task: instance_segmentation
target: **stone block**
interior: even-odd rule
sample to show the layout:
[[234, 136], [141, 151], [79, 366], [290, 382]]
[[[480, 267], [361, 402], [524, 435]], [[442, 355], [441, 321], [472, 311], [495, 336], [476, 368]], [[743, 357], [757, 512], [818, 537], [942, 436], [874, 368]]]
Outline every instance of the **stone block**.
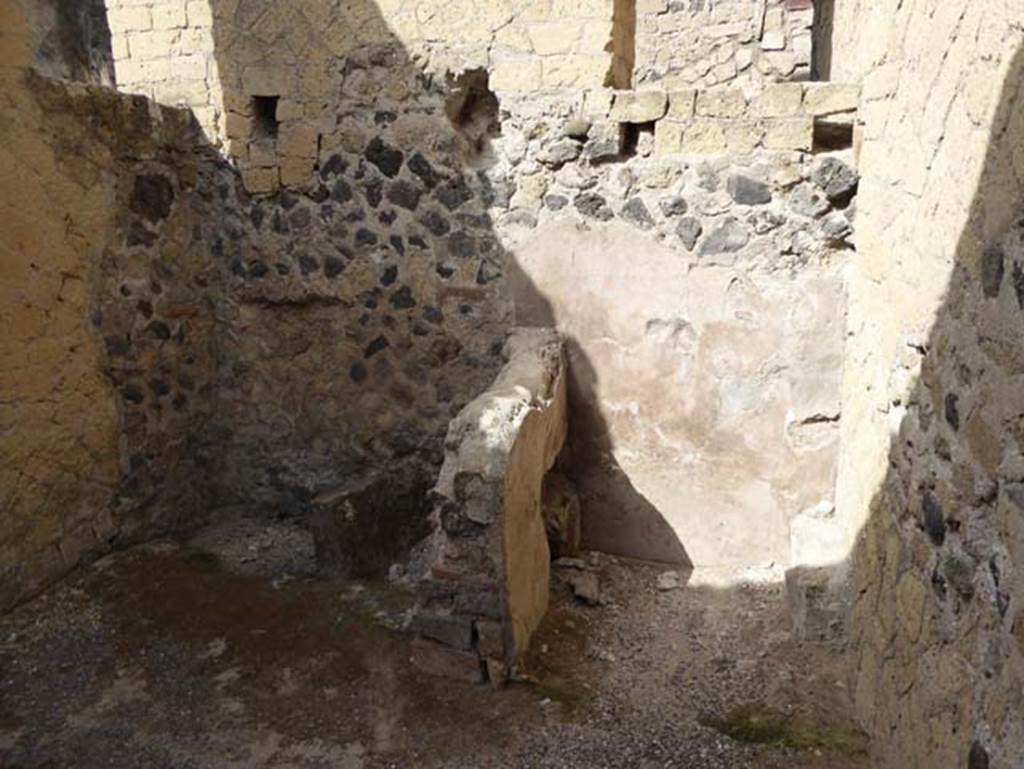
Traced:
[[293, 99], [282, 98], [278, 102], [275, 115], [276, 119], [279, 123], [285, 123], [291, 121], [301, 120], [305, 115], [304, 103]]
[[280, 68], [261, 66], [249, 66], [243, 71], [242, 82], [243, 91], [249, 96], [279, 96], [286, 95], [292, 92], [292, 81], [290, 76]]
[[539, 57], [528, 55], [496, 57], [490, 74], [489, 83], [490, 88], [496, 92], [507, 91], [530, 91], [540, 88], [542, 81], [542, 65]]
[[609, 63], [607, 55], [566, 54], [542, 59], [542, 85], [546, 87], [569, 88], [597, 88], [603, 86]]
[[573, 50], [581, 33], [581, 25], [560, 21], [536, 23], [527, 25], [527, 33], [535, 53], [542, 56], [565, 54]]
[[229, 111], [225, 113], [224, 127], [225, 135], [230, 139], [246, 139], [252, 138], [254, 122], [252, 117]]
[[317, 154], [319, 134], [317, 127], [313, 124], [301, 121], [291, 121], [280, 125], [277, 142], [277, 150], [278, 154], [285, 157], [306, 158], [315, 158]]
[[711, 120], [702, 120], [698, 119], [686, 126], [682, 140], [681, 151], [685, 153], [700, 154], [719, 154], [726, 151], [727, 145], [724, 127], [721, 121]]
[[860, 92], [859, 86], [839, 83], [810, 83], [803, 86], [805, 90], [804, 99], [804, 113], [813, 116], [824, 116], [847, 112], [854, 113], [859, 108]]
[[679, 89], [669, 93], [669, 104], [667, 114], [668, 118], [679, 120], [688, 120], [694, 116], [695, 104], [697, 93], [696, 89]]
[[621, 124], [610, 121], [601, 121], [592, 125], [586, 142], [583, 151], [584, 156], [592, 160], [604, 160], [617, 157], [622, 153], [623, 131]]
[[251, 165], [256, 166], [268, 167], [277, 165], [279, 159], [273, 141], [266, 140], [251, 142], [249, 150]]
[[247, 161], [249, 156], [248, 147], [248, 142], [243, 140], [229, 140], [227, 143], [227, 150], [229, 156], [239, 161]]
[[118, 9], [109, 15], [109, 22], [114, 35], [127, 31], [143, 31], [152, 29], [152, 18], [149, 8], [141, 7], [135, 7], [129, 8], [125, 7]]
[[189, 27], [211, 27], [213, 24], [213, 19], [211, 5], [209, 0], [189, 0], [186, 5], [187, 23]]
[[665, 116], [668, 106], [668, 95], [663, 91], [648, 90], [650, 91], [619, 91], [615, 93], [610, 115], [611, 119], [626, 123], [645, 123], [659, 120]]
[[604, 20], [590, 21], [583, 24], [578, 43], [578, 50], [582, 53], [596, 55], [601, 55], [605, 53], [612, 38], [612, 29], [611, 24]]
[[812, 149], [813, 141], [813, 121], [810, 117], [769, 120], [764, 122], [765, 133], [763, 141], [763, 145], [766, 149], [803, 151], [808, 152]]
[[280, 158], [279, 164], [281, 185], [288, 187], [300, 187], [306, 185], [310, 180], [313, 174], [315, 163], [314, 158], [288, 156]]
[[747, 154], [755, 150], [763, 142], [764, 132], [763, 125], [757, 121], [747, 120], [739, 120], [737, 121], [725, 121], [724, 126], [725, 140], [729, 151], [738, 154]]
[[681, 153], [683, 146], [683, 136], [687, 123], [667, 119], [655, 123], [655, 143], [654, 150], [656, 157]]
[[713, 88], [701, 91], [697, 94], [695, 111], [697, 115], [702, 117], [735, 118], [743, 116], [747, 108], [746, 99], [742, 91], [737, 88], [723, 87], [725, 88]]
[[130, 36], [134, 59], [138, 61], [144, 61], [156, 59], [162, 59], [170, 57], [174, 52], [178, 37], [177, 31], [171, 30], [149, 30], [151, 31], [139, 32]]
[[459, 650], [430, 641], [417, 639], [411, 643], [411, 661], [414, 667], [427, 674], [473, 684], [483, 683], [485, 679], [483, 663], [475, 653]]
[[255, 167], [246, 167], [241, 170], [242, 181], [246, 190], [253, 195], [274, 193], [280, 186], [279, 172], [277, 168]]
[[186, 13], [186, 7], [184, 3], [176, 2], [157, 4], [152, 6], [151, 11], [152, 25], [154, 30], [166, 30], [183, 28], [188, 25]]
[[438, 614], [426, 612], [417, 612], [413, 617], [410, 626], [410, 630], [417, 634], [455, 648], [470, 651], [473, 647], [473, 619], [467, 615]]
[[752, 112], [755, 116], [773, 118], [800, 115], [803, 98], [803, 86], [799, 83], [771, 83], [766, 85], [761, 93], [752, 101]]
[[594, 121], [608, 117], [610, 113], [614, 97], [614, 92], [608, 89], [602, 89], [598, 90], [589, 90], [584, 93], [583, 97], [582, 118]]

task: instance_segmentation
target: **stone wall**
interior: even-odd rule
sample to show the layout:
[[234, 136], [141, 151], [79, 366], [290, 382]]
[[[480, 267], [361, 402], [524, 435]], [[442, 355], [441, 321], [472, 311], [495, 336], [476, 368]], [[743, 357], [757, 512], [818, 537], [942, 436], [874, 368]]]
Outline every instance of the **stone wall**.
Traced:
[[[556, 8], [490, 4], [459, 45], [450, 45], [451, 26], [464, 28], [446, 9], [413, 18], [397, 5], [384, 16], [371, 3], [296, 9], [271, 3], [165, 5], [127, 1], [110, 7], [120, 85], [191, 105], [207, 136], [180, 134], [174, 149], [138, 155], [116, 174], [117, 242], [96, 257], [105, 372], [119, 393], [126, 437], [122, 484], [137, 512], [118, 523], [123, 536], [194, 525], [221, 506], [242, 505], [272, 515], [304, 515], [358, 495], [367, 524], [332, 561], [350, 572], [379, 576], [408, 549], [426, 522], [421, 501], [442, 461], [442, 438], [450, 419], [491, 381], [503, 363], [500, 351], [516, 315], [570, 332], [575, 471], [589, 506], [589, 544], [618, 552], [728, 569], [781, 566], [821, 556], [808, 550], [806, 531], [830, 530], [843, 304], [841, 275], [856, 182], [849, 150], [814, 156], [816, 128], [824, 122], [848, 126], [855, 114], [857, 90], [831, 84], [777, 84], [749, 96], [740, 88], [615, 91], [602, 87], [617, 55], [612, 19], [628, 25], [629, 12], [604, 3], [575, 9], [580, 34], [569, 51], [545, 49]], [[575, 263], [564, 254], [608, 252], [584, 273], [591, 305], [573, 296]], [[649, 287], [650, 307], [627, 306], [612, 288], [617, 279]], [[635, 393], [648, 391], [673, 414], [661, 430], [640, 407]], [[700, 490], [701, 505], [686, 514], [668, 492], [684, 483]], [[756, 548], [722, 536], [758, 519]], [[636, 345], [648, 352], [628, 360], [614, 354], [615, 345]], [[185, 81], [205, 102], [167, 96]], [[588, 335], [594, 314], [607, 320], [603, 335]], [[544, 251], [552, 233], [563, 239], [559, 255]], [[710, 293], [720, 299], [703, 308], [697, 298]]]
[[[569, 339], [572, 473], [581, 490], [585, 544], [600, 550], [697, 565], [708, 579], [722, 580], [747, 567], [779, 571], [791, 563], [818, 563], [828, 551], [816, 542], [832, 532], [832, 491], [838, 424], [844, 299], [841, 274], [857, 182], [850, 151], [812, 155], [813, 118], [805, 113], [824, 91], [788, 83], [749, 103], [738, 90], [618, 93], [601, 103], [589, 92], [580, 108], [590, 119], [585, 138], [572, 139], [574, 109], [508, 96], [501, 101], [508, 115], [496, 148], [527, 146], [511, 157], [517, 189], [511, 204], [524, 213], [497, 222], [513, 259], [510, 272], [518, 322], [556, 325]], [[653, 132], [640, 131], [633, 154], [617, 152], [620, 120], [633, 127], [653, 123]], [[847, 111], [856, 106], [856, 90], [844, 89]], [[678, 142], [659, 140], [666, 129]]]
[[654, 84], [670, 88], [707, 87], [732, 83], [756, 89], [761, 83], [809, 79], [812, 53], [811, 37], [814, 9], [812, 0], [727, 0], [723, 2], [706, 0], [638, 0], [635, 72], [634, 80], [638, 87]]
[[836, 3], [831, 65], [833, 76], [862, 81], [863, 138], [856, 258], [850, 277], [848, 342], [843, 391], [842, 451], [837, 491], [837, 515], [848, 527], [853, 604], [849, 636], [858, 656], [854, 685], [858, 712], [873, 736], [878, 766], [1021, 766], [1024, 658], [1021, 569], [1020, 445], [1020, 232], [1022, 189], [1022, 5], [1018, 2], [908, 4], [852, 1]]
[[420, 601], [411, 625], [415, 631], [450, 648], [434, 648], [422, 643], [413, 660], [429, 672], [503, 683], [511, 667], [521, 661], [547, 610], [550, 588], [550, 554], [542, 511], [542, 487], [563, 446], [568, 430], [566, 387], [567, 372], [562, 340], [551, 328], [514, 329], [504, 349], [508, 361], [489, 388], [474, 399], [452, 421], [445, 440], [445, 458], [433, 494], [433, 533], [425, 545], [425, 566], [418, 582]]
[[205, 381], [213, 367], [202, 353], [209, 324], [200, 318], [196, 287], [202, 279], [202, 239], [192, 240], [198, 201], [188, 201], [197, 179], [196, 130], [188, 113], [162, 108], [97, 87], [70, 86], [38, 76], [32, 68], [31, 29], [17, 6], [4, 9], [2, 122], [6, 141], [0, 155], [4, 184], [0, 207], [3, 233], [2, 314], [6, 332], [0, 345], [3, 396], [0, 481], [0, 607], [6, 607], [74, 567], [83, 557], [107, 550], [114, 539], [144, 528], [167, 527], [192, 513], [189, 494], [163, 493], [175, 476], [187, 476], [189, 423], [202, 411]]
[[[316, 149], [308, 139], [335, 119], [342, 82], [350, 92], [370, 84], [356, 72], [356, 82], [345, 82], [351, 74], [338, 62], [354, 51], [375, 47], [401, 53], [427, 75], [439, 77], [476, 68], [488, 69], [495, 89], [530, 91], [545, 88], [574, 88], [628, 85], [632, 67], [632, 32], [635, 20], [631, 1], [552, 2], [545, 0], [411, 4], [399, 2], [330, 2], [297, 6], [262, 0], [229, 3], [219, 0], [112, 0], [108, 5], [119, 89], [147, 95], [161, 103], [191, 107], [213, 144], [225, 141], [230, 154], [257, 179], [252, 188], [267, 192], [271, 174], [293, 184], [308, 172]], [[262, 134], [252, 97], [275, 97], [276, 103], [266, 107], [282, 126], [278, 144]], [[392, 96], [418, 85], [396, 79], [390, 84]]]

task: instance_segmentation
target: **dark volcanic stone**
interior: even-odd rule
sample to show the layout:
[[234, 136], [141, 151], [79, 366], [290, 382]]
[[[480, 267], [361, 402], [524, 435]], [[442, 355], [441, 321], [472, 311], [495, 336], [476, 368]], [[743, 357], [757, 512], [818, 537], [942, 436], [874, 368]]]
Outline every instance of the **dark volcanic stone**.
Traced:
[[662, 199], [658, 204], [664, 216], [669, 217], [683, 216], [688, 212], [688, 205], [685, 199], [681, 196], [677, 195]]
[[432, 189], [440, 182], [442, 177], [438, 175], [429, 162], [423, 155], [418, 152], [412, 155], [407, 161], [407, 166], [412, 173], [421, 179], [427, 189]]
[[435, 193], [435, 196], [448, 210], [453, 211], [458, 208], [473, 197], [473, 193], [462, 176], [449, 180], [440, 186]]
[[735, 202], [742, 205], [761, 205], [769, 203], [773, 197], [769, 185], [746, 176], [737, 174], [730, 177], [727, 182], [727, 191]]
[[981, 263], [981, 276], [984, 295], [989, 298], [994, 298], [998, 296], [1005, 272], [1005, 261], [1003, 249], [996, 247], [990, 247], [984, 251]]
[[339, 275], [345, 270], [345, 262], [333, 256], [328, 256], [324, 261], [324, 273], [327, 278], [333, 278]]
[[332, 188], [330, 195], [331, 199], [339, 203], [344, 203], [350, 201], [353, 196], [351, 186], [343, 179], [338, 179]]
[[424, 213], [419, 220], [422, 225], [432, 234], [436, 236], [440, 236], [446, 234], [450, 229], [450, 225], [447, 219], [438, 212], [432, 210]]
[[343, 174], [347, 169], [348, 164], [340, 154], [333, 154], [324, 164], [320, 170], [320, 175], [322, 179], [326, 179], [331, 176]]
[[812, 172], [812, 180], [824, 193], [827, 198], [834, 206], [842, 208], [848, 204], [856, 194], [859, 180], [857, 173], [839, 158], [829, 156], [822, 159]]
[[701, 223], [697, 218], [691, 217], [684, 217], [678, 223], [675, 231], [684, 246], [688, 251], [692, 251], [703, 231]]
[[141, 246], [151, 247], [157, 240], [157, 234], [151, 230], [141, 221], [133, 221], [129, 228], [127, 239], [127, 243], [128, 247]]
[[544, 204], [549, 210], [556, 211], [562, 210], [569, 202], [565, 196], [556, 194], [549, 194], [544, 197]]
[[390, 301], [392, 305], [395, 309], [409, 309], [416, 306], [416, 301], [409, 286], [403, 286], [391, 296]]
[[613, 211], [609, 208], [605, 199], [601, 196], [595, 193], [587, 193], [579, 194], [574, 201], [574, 205], [577, 210], [584, 215], [592, 217], [602, 221], [607, 221], [615, 216]]
[[415, 210], [419, 203], [422, 191], [412, 183], [403, 179], [399, 179], [391, 183], [388, 189], [387, 196], [388, 200], [396, 205], [411, 211]]
[[924, 517], [924, 529], [934, 545], [941, 546], [945, 540], [946, 528], [943, 511], [940, 502], [928, 491], [923, 493], [922, 506]]
[[368, 359], [390, 346], [389, 340], [383, 336], [378, 336], [368, 344], [364, 351], [364, 358]]
[[791, 194], [789, 200], [790, 208], [797, 214], [811, 218], [816, 218], [827, 212], [830, 207], [829, 202], [819, 190], [808, 184], [800, 184]]
[[302, 207], [294, 210], [289, 218], [289, 222], [292, 227], [299, 230], [307, 228], [311, 220], [311, 215], [308, 208]]
[[750, 238], [750, 234], [748, 230], [743, 224], [733, 217], [728, 217], [713, 231], [707, 237], [702, 244], [700, 253], [704, 255], [711, 255], [736, 252], [746, 246]]
[[129, 340], [126, 336], [116, 335], [111, 335], [104, 338], [105, 347], [108, 354], [113, 357], [122, 357], [128, 355], [131, 350], [131, 345]]
[[133, 383], [127, 383], [122, 390], [122, 394], [125, 400], [131, 403], [138, 404], [144, 400], [144, 391], [140, 385]]
[[159, 174], [142, 174], [135, 177], [133, 190], [130, 201], [130, 209], [151, 222], [155, 223], [167, 217], [171, 210], [174, 199], [174, 191], [171, 181], [166, 176]]
[[378, 168], [387, 178], [394, 178], [398, 173], [404, 160], [404, 156], [402, 152], [388, 145], [380, 137], [375, 137], [368, 145], [365, 151], [366, 158]]
[[958, 404], [959, 397], [954, 393], [950, 393], [945, 396], [944, 403], [944, 410], [946, 421], [954, 430], [958, 430], [960, 425], [960, 420]]
[[361, 361], [357, 361], [351, 365], [349, 373], [352, 380], [357, 383], [360, 383], [366, 380], [368, 371], [365, 364]]
[[171, 334], [169, 326], [165, 323], [159, 320], [152, 320], [146, 327], [146, 331], [153, 337], [162, 340], [167, 340], [170, 338]]
[[470, 258], [476, 254], [476, 242], [474, 237], [465, 231], [460, 230], [451, 234], [448, 239], [448, 250], [451, 255], [460, 258]]
[[327, 188], [322, 184], [318, 184], [314, 190], [307, 192], [307, 197], [316, 203], [322, 203], [329, 198], [330, 194]]
[[636, 225], [642, 229], [649, 229], [654, 226], [654, 222], [647, 207], [642, 199], [638, 197], [634, 197], [627, 201], [624, 205], [621, 212], [621, 216], [624, 220], [629, 221]]
[[1014, 263], [1012, 269], [1012, 280], [1015, 293], [1018, 303], [1018, 307], [1024, 309], [1024, 267], [1017, 263]]
[[380, 203], [383, 198], [383, 189], [382, 184], [378, 181], [367, 182], [363, 190], [366, 201], [372, 208], [376, 208]]
[[357, 230], [355, 237], [355, 243], [360, 246], [370, 246], [378, 244], [378, 236], [372, 231], [365, 228], [361, 228]]

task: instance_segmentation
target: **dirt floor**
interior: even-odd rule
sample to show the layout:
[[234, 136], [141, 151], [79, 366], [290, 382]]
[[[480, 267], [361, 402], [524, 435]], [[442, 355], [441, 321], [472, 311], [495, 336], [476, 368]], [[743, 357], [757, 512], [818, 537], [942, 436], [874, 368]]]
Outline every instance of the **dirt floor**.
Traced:
[[519, 681], [501, 689], [457, 683], [420, 674], [409, 664], [409, 638], [401, 630], [411, 598], [396, 586], [323, 581], [312, 578], [311, 552], [300, 531], [250, 525], [228, 531], [210, 530], [189, 544], [157, 543], [108, 557], [0, 620], [0, 767], [7, 769], [82, 767], [335, 769], [536, 767], [740, 769], [850, 769], [867, 766], [862, 738], [849, 724], [837, 653], [787, 640], [781, 586], [745, 586], [726, 590], [658, 588], [664, 568], [590, 555], [585, 569], [600, 576], [600, 606], [585, 605], [574, 598], [563, 577], [579, 570], [561, 568], [553, 586], [552, 607]]

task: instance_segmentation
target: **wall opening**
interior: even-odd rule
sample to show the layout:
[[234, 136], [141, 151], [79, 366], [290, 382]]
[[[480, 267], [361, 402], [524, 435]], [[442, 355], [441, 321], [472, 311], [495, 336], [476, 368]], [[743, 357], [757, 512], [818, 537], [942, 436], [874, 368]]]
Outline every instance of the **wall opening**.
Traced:
[[824, 120], [815, 120], [813, 130], [813, 153], [838, 151], [852, 148], [854, 139], [854, 127], [852, 123], [843, 123]]
[[614, 0], [611, 40], [608, 47], [612, 55], [612, 63], [605, 82], [606, 86], [624, 90], [632, 87], [636, 45], [636, 0]]
[[491, 157], [490, 139], [501, 134], [498, 99], [489, 87], [489, 73], [484, 69], [479, 68], [463, 72], [449, 80], [450, 91], [445, 104], [445, 111], [456, 131], [463, 159], [473, 165], [478, 165]]
[[277, 111], [279, 96], [252, 96], [252, 103], [254, 140], [276, 140], [278, 133], [278, 126]]
[[832, 57], [832, 38], [835, 0], [815, 0], [814, 7], [814, 18], [812, 30], [811, 81], [827, 81], [831, 79]]
[[653, 149], [655, 129], [655, 121], [642, 123], [621, 123], [622, 139], [621, 143], [622, 149], [621, 157], [626, 158], [649, 154]]

